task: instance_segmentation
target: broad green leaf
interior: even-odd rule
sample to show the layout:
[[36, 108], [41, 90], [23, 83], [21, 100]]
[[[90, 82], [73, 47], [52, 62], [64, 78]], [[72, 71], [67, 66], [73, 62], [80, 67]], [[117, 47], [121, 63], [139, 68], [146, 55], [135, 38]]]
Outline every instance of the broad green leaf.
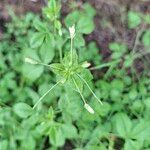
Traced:
[[94, 109], [96, 110], [96, 114], [97, 113], [101, 116], [107, 116], [111, 109], [111, 107], [109, 103], [103, 102], [103, 105], [100, 104], [95, 101], [94, 103], [93, 101], [94, 105]]
[[115, 129], [118, 135], [124, 138], [130, 138], [132, 126], [132, 123], [129, 117], [124, 113], [117, 113], [114, 117], [114, 123]]
[[150, 97], [149, 97], [145, 99], [144, 100], [145, 107], [150, 108]]
[[65, 23], [67, 27], [71, 27], [72, 25], [76, 24], [80, 17], [80, 12], [79, 11], [75, 11], [71, 13], [68, 14], [70, 15], [67, 15], [66, 19], [65, 17]]
[[34, 150], [35, 150], [36, 144], [36, 142], [32, 135], [28, 134], [30, 135], [26, 135], [26, 137], [24, 137], [23, 141], [21, 143], [21, 148], [19, 149], [29, 150], [27, 149]]
[[63, 61], [63, 65], [66, 67], [69, 67], [70, 69], [71, 64], [74, 68], [75, 67], [78, 65], [78, 56], [75, 49], [74, 51], [73, 49], [73, 53], [72, 54], [70, 50], [67, 54], [66, 52], [65, 58], [64, 56], [62, 63]]
[[145, 120], [142, 120], [142, 121], [135, 125], [132, 131], [132, 138], [137, 139], [144, 140], [149, 139], [150, 135], [150, 122]]
[[45, 37], [45, 34], [41, 32], [36, 32], [38, 33], [34, 33], [31, 38], [30, 40], [30, 44], [31, 48], [36, 48], [42, 45], [43, 42]]
[[40, 32], [46, 32], [47, 31], [47, 27], [45, 23], [38, 21], [40, 20], [35, 20], [34, 25], [36, 29]]
[[37, 66], [39, 65], [35, 66], [30, 64], [24, 64], [22, 70], [23, 68], [23, 72], [24, 76], [25, 77], [30, 80], [33, 81], [34, 81], [41, 76], [44, 70], [44, 67], [42, 66]]
[[4, 150], [8, 150], [8, 141], [6, 140], [1, 140], [0, 143], [0, 149]]
[[78, 48], [81, 47], [83, 47], [85, 45], [85, 41], [82, 35], [81, 34], [77, 34], [76, 36], [75, 34], [74, 42], [74, 46]]
[[83, 79], [87, 82], [91, 81], [93, 78], [92, 74], [91, 73], [88, 69], [82, 69], [81, 73], [79, 73]]
[[78, 21], [77, 28], [79, 32], [84, 34], [88, 34], [92, 32], [94, 30], [95, 26], [93, 22], [93, 20], [90, 20], [92, 19], [85, 17], [83, 17]]
[[114, 42], [109, 44], [109, 48], [112, 52], [112, 58], [117, 59], [121, 57], [127, 50], [127, 46], [125, 44], [121, 43]]
[[46, 63], [46, 64], [51, 62], [54, 57], [55, 53], [54, 54], [54, 50], [50, 42], [44, 42], [41, 47], [40, 50], [40, 54], [42, 62]]
[[136, 141], [128, 139], [125, 141], [124, 150], [141, 150], [141, 142], [140, 141]]
[[96, 12], [96, 11], [89, 3], [85, 3], [83, 6], [83, 8], [85, 12], [85, 13], [88, 17], [92, 17], [91, 18], [95, 16]]
[[132, 29], [133, 28], [137, 27], [141, 22], [141, 18], [138, 12], [129, 11], [128, 14], [128, 27]]
[[146, 30], [142, 38], [142, 43], [143, 41], [144, 46], [150, 46], [150, 30]]
[[[27, 63], [24, 62], [23, 66], [22, 67], [22, 72], [25, 78], [26, 77], [28, 79], [32, 80], [30, 81], [35, 81], [36, 79], [40, 77], [44, 70], [44, 67], [40, 65], [34, 65]], [[28, 49], [25, 49], [24, 52], [24, 58], [28, 57], [36, 60], [37, 61], [41, 62], [37, 53], [37, 51]]]
[[53, 127], [50, 129], [49, 138], [51, 144], [58, 147], [61, 146], [63, 146], [65, 141], [65, 138], [63, 133], [61, 129], [59, 128], [61, 127], [54, 127], [56, 126]]
[[20, 117], [22, 118], [26, 118], [32, 114], [33, 112], [33, 111], [32, 107], [31, 107], [25, 103], [20, 102], [20, 103], [15, 104], [13, 107], [14, 112]]
[[62, 132], [64, 133], [65, 138], [71, 139], [72, 138], [76, 138], [77, 136], [77, 129], [75, 128], [76, 127], [71, 124], [67, 123], [68, 124], [63, 124], [61, 128], [62, 128]]

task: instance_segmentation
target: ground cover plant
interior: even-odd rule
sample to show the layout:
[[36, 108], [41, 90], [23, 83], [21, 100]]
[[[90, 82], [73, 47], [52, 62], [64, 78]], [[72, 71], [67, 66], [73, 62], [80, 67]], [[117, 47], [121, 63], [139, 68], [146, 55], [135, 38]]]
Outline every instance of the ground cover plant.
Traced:
[[[150, 19], [149, 14], [129, 10], [125, 16], [128, 29], [133, 30], [138, 29], [132, 48], [127, 43], [120, 41], [111, 41], [107, 45], [111, 53], [107, 62], [104, 61], [101, 50], [95, 40], [88, 42], [88, 35], [93, 33], [97, 27], [94, 18], [97, 14], [96, 9], [86, 2], [80, 7], [74, 2], [71, 6], [73, 10], [63, 17], [61, 13], [62, 9], [60, 1], [50, 0], [47, 6], [43, 7], [42, 14], [38, 14], [28, 13], [22, 16], [18, 17], [9, 8], [9, 13], [11, 17], [11, 21], [5, 24], [3, 36], [0, 40], [0, 149], [5, 150], [41, 150], [45, 149], [54, 150], [60, 149], [89, 150], [149, 150], [150, 144], [150, 119], [149, 115], [150, 107], [150, 94], [149, 61], [150, 33], [149, 29]], [[101, 20], [102, 27], [108, 26], [107, 20]], [[137, 68], [138, 63], [142, 63], [142, 71]]]

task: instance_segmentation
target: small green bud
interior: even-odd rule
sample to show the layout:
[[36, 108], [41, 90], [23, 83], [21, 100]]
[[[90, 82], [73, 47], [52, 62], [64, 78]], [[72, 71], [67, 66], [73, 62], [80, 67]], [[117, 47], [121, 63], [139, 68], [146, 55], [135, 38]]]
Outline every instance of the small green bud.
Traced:
[[92, 107], [86, 103], [85, 102], [84, 107], [89, 113], [94, 114], [94, 111]]

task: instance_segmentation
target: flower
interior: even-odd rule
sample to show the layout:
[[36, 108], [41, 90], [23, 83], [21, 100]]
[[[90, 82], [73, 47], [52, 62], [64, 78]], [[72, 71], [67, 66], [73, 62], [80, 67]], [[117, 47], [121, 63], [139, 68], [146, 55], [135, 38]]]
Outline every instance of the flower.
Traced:
[[35, 60], [28, 57], [26, 57], [25, 60], [25, 62], [32, 64], [34, 64], [34, 65], [39, 63]]
[[75, 34], [75, 26], [74, 25], [71, 27], [69, 27], [70, 37], [73, 38], [74, 38]]
[[89, 113], [94, 114], [94, 111], [92, 107], [86, 103], [85, 102], [84, 107]]

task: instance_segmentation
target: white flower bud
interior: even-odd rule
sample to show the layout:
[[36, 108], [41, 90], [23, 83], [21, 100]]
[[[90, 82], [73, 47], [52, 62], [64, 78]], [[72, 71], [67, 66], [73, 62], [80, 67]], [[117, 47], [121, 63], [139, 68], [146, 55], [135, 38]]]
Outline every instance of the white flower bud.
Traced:
[[88, 68], [91, 64], [88, 62], [86, 61], [82, 63], [82, 67], [84, 68]]
[[25, 60], [25, 62], [32, 64], [34, 64], [34, 65], [39, 63], [35, 60], [28, 57], [26, 57]]
[[84, 107], [89, 113], [94, 114], [94, 111], [92, 107], [86, 103], [85, 102]]
[[75, 26], [74, 25], [71, 27], [69, 27], [70, 37], [73, 38], [74, 38], [75, 34]]

